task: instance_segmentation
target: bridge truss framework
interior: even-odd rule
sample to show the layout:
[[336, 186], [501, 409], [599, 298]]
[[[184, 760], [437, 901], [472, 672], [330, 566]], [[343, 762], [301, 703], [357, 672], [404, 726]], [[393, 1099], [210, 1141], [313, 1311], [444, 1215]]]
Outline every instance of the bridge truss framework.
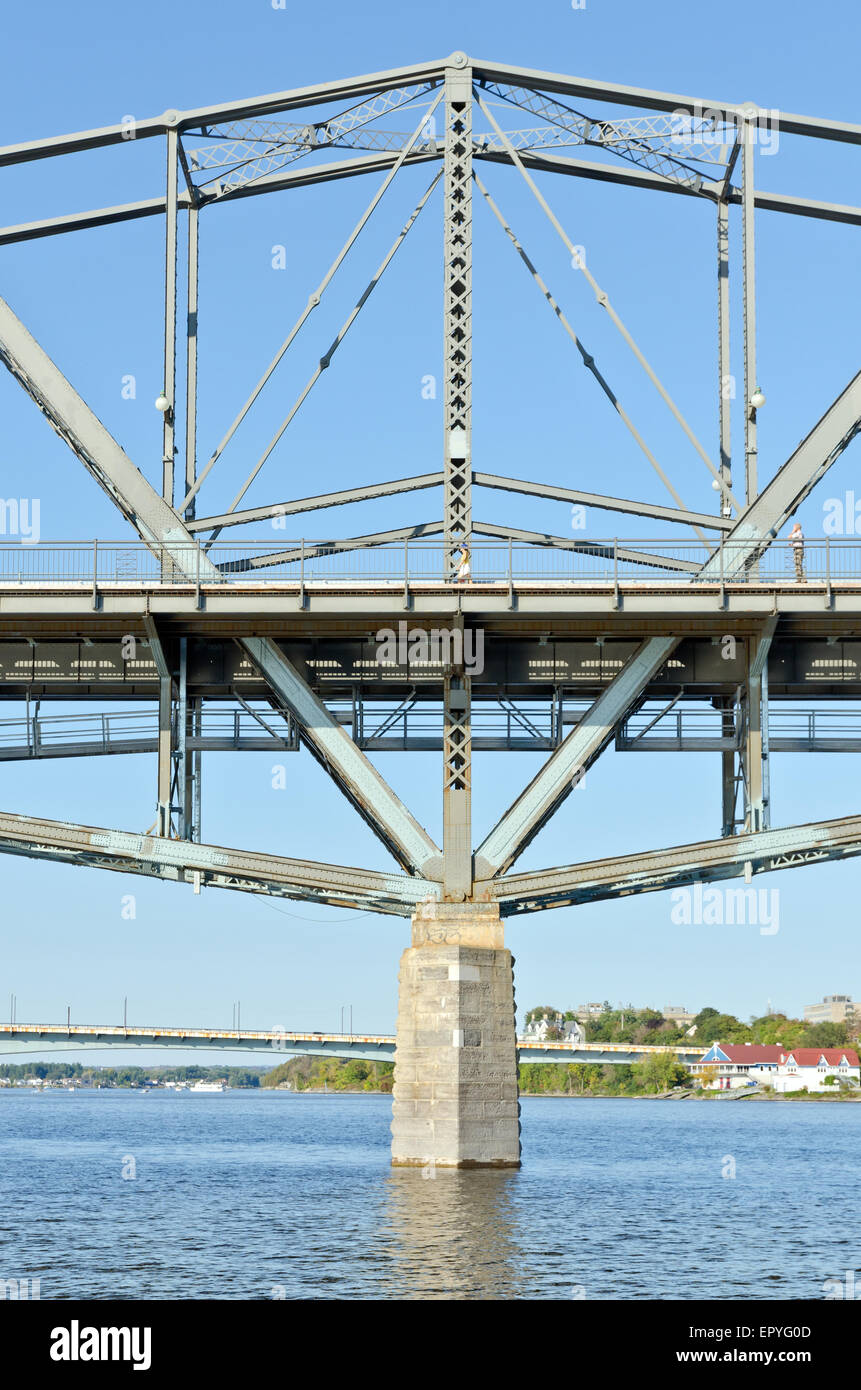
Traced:
[[[213, 873], [225, 856], [250, 857], [199, 844], [203, 697], [188, 676], [205, 643], [235, 670], [216, 698], [232, 697], [264, 738], [307, 747], [391, 852], [402, 873], [362, 880], [362, 871], [319, 868], [284, 859], [266, 881], [300, 897], [407, 908], [421, 892], [452, 901], [497, 897], [510, 906], [510, 867], [606, 746], [653, 748], [624, 734], [648, 695], [706, 698], [722, 718], [723, 807], [721, 840], [665, 852], [661, 860], [697, 878], [772, 868], [785, 857], [755, 850], [789, 833], [816, 858], [856, 852], [843, 822], [757, 836], [769, 831], [768, 720], [773, 644], [844, 641], [858, 585], [830, 581], [815, 621], [780, 585], [755, 583], [778, 530], [857, 433], [861, 419], [861, 377], [852, 380], [773, 479], [760, 490], [757, 464], [755, 210], [860, 224], [861, 208], [758, 190], [753, 169], [758, 134], [775, 116], [755, 108], [485, 63], [458, 52], [440, 61], [267, 96], [5, 147], [1, 167], [146, 139], [165, 142], [164, 196], [0, 229], [4, 245], [152, 216], [163, 218], [165, 269], [163, 453], [160, 490], [146, 480], [5, 302], [0, 305], [0, 357], [157, 559], [157, 582], [127, 585], [126, 603], [100, 583], [94, 554], [91, 609], [80, 614], [77, 587], [21, 583], [0, 608], [5, 696], [42, 701], [61, 687], [16, 677], [16, 639], [37, 648], [75, 642], [109, 647], [130, 631], [145, 644], [153, 671], [130, 692], [127, 669], [115, 698], [158, 698], [156, 833], [141, 837], [4, 816], [4, 849], [118, 867], [131, 843], [141, 871], [262, 890], [254, 872]], [[239, 504], [341, 343], [440, 181], [443, 207], [443, 445], [440, 472], [243, 510]], [[471, 440], [472, 205], [475, 194], [485, 200], [587, 367], [673, 497], [670, 507], [474, 471]], [[203, 468], [196, 454], [199, 215], [235, 199], [375, 172], [384, 175], [362, 216]], [[551, 174], [609, 182], [706, 201], [715, 209], [718, 437], [715, 451], [705, 448], [589, 268], [535, 176]], [[407, 613], [422, 625], [487, 626], [507, 669], [528, 657], [530, 646], [574, 640], [607, 644], [601, 678], [575, 688], [587, 701], [566, 730], [552, 719], [546, 764], [474, 852], [471, 832], [472, 706], [489, 695], [461, 661], [387, 680], [350, 679], [348, 648], [370, 624]], [[562, 310], [484, 182], [484, 169], [495, 162], [514, 166], [715, 482], [719, 507], [715, 516], [689, 510]], [[665, 617], [641, 614], [619, 579], [616, 542], [611, 606], [600, 587], [515, 585], [511, 548], [594, 555], [594, 543], [485, 525], [473, 519], [473, 487], [552, 497], [695, 529], [702, 551], [687, 561], [657, 556], [658, 577], [688, 580], [689, 593], [652, 591]], [[429, 164], [432, 183], [227, 513], [198, 515], [202, 486], [331, 282], [400, 168]], [[227, 527], [442, 485], [443, 521], [298, 546], [218, 563], [217, 539]], [[362, 751], [355, 710], [394, 694], [399, 702], [381, 737], [401, 720], [403, 747], [438, 746], [443, 754], [443, 844], [437, 847]], [[306, 579], [315, 559], [395, 547], [439, 534], [435, 585], [405, 577], [395, 603], [385, 584], [356, 583], [333, 595]], [[734, 493], [726, 377], [729, 361], [729, 208], [741, 206], [745, 456], [742, 500]], [[499, 584], [452, 593], [459, 547], [482, 535], [509, 549], [507, 606], [498, 612]], [[728, 630], [738, 635], [742, 655], [723, 681], [673, 683], [674, 653], [704, 645]], [[502, 747], [512, 747], [511, 712], [524, 746], [537, 746], [528, 709], [508, 692], [560, 708], [566, 688], [554, 675], [524, 687], [502, 677], [493, 691], [509, 718]], [[521, 884], [532, 909], [574, 899], [595, 866], [575, 865]], [[849, 144], [861, 143], [861, 126], [780, 112], [780, 133]], [[218, 602], [232, 578], [276, 569], [285, 579], [234, 604]], [[635, 590], [656, 571], [656, 556], [634, 546], [621, 554]], [[410, 734], [403, 708], [436, 701], [432, 733]], [[178, 334], [177, 274], [182, 240], [186, 256], [186, 334]], [[861, 686], [843, 670], [828, 694], [857, 694]], [[326, 693], [353, 701], [350, 722], [326, 705]], [[336, 689], [319, 676], [329, 654], [343, 678]], [[239, 678], [252, 679], [265, 707], [248, 705]], [[613, 892], [644, 891], [650, 876], [622, 884], [613, 873]], [[500, 124], [500, 108], [530, 119], [526, 128]], [[593, 104], [636, 113], [596, 117], [580, 109]], [[185, 400], [177, 400], [177, 353], [184, 357]], [[76, 687], [83, 699], [107, 688], [97, 680]], [[704, 611], [685, 607], [710, 584]], [[411, 134], [389, 128], [400, 115]], [[557, 151], [578, 146], [589, 160]]]
[[[0, 228], [2, 245], [158, 216], [164, 223], [163, 433], [158, 487], [129, 457], [5, 301], [0, 299], [0, 358], [129, 524], [135, 541], [0, 548], [0, 694], [25, 704], [22, 730], [0, 725], [0, 759], [157, 750], [156, 819], [145, 833], [0, 813], [0, 852], [157, 877], [412, 917], [413, 945], [402, 961], [392, 1160], [468, 1166], [520, 1163], [511, 956], [504, 950], [500, 916], [769, 871], [861, 854], [861, 816], [772, 829], [768, 757], [780, 747], [849, 751], [860, 746], [855, 727], [805, 710], [802, 730], [769, 738], [772, 701], [861, 698], [861, 565], [856, 554], [827, 542], [806, 575], [777, 535], [861, 430], [861, 371], [842, 389], [770, 481], [759, 479], [755, 237], [757, 210], [859, 226], [861, 207], [763, 191], [755, 178], [756, 142], [775, 112], [481, 62], [459, 51], [438, 62], [1, 148], [0, 168], [154, 138], [165, 142], [166, 178], [163, 196]], [[440, 184], [442, 208], [442, 438], [438, 471], [251, 507], [240, 505], [321, 378]], [[472, 466], [472, 204], [484, 200], [599, 391], [671, 496], [672, 506], [481, 471]], [[382, 176], [365, 210], [203, 466], [197, 448], [200, 217], [224, 202], [366, 174]], [[553, 207], [550, 175], [598, 180], [710, 204], [715, 229], [716, 442], [705, 447]], [[518, 858], [610, 744], [622, 751], [714, 750], [722, 760], [722, 833], [713, 840], [531, 872], [513, 872]], [[201, 837], [201, 758], [206, 748], [298, 748], [306, 748], [390, 852], [397, 866], [389, 873], [208, 844]], [[486, 181], [490, 164], [513, 167], [714, 483], [716, 514], [691, 510], [532, 260]], [[401, 169], [427, 164], [430, 184], [227, 510], [201, 514], [207, 480], [328, 289]], [[680, 543], [582, 540], [481, 521], [472, 498], [486, 489], [571, 503], [694, 532]], [[443, 517], [376, 532], [286, 542], [278, 549], [221, 538], [230, 528], [441, 488]], [[481, 748], [546, 750], [545, 762], [480, 843], [472, 845], [472, 754]], [[367, 756], [390, 747], [442, 751], [443, 835], [438, 846]], [[744, 469], [734, 470], [730, 425], [730, 208], [740, 207]], [[109, 722], [49, 732], [40, 706], [51, 699], [141, 701], [158, 707], [142, 730]], [[780, 134], [859, 145], [861, 126], [779, 112]], [[412, 635], [448, 635], [444, 655], [380, 656], [379, 630], [401, 631], [408, 619]], [[185, 252], [186, 332], [178, 332], [180, 247]], [[480, 633], [488, 654], [482, 670], [466, 654]], [[472, 551], [471, 583], [458, 582], [464, 545]], [[211, 705], [228, 701], [229, 721], [213, 724]]]

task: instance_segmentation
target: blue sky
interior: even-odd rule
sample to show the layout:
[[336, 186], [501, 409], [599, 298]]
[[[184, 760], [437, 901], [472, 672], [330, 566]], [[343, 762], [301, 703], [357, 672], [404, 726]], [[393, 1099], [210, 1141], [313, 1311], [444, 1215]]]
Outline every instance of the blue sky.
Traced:
[[[625, 0], [568, 3], [402, 6], [390, 3], [273, 9], [268, 0], [239, 4], [46, 5], [6, 16], [2, 141], [10, 143], [442, 57], [455, 49], [512, 64], [854, 121], [859, 17], [849, 0], [813, 11], [802, 3], [726, 4], [710, 12]], [[9, 858], [2, 861], [4, 925], [0, 1002], [14, 989], [22, 1021], [63, 1017], [68, 1003], [79, 1021], [116, 1021], [127, 993], [132, 1021], [227, 1025], [237, 997], [248, 1025], [332, 1028], [350, 1001], [358, 1030], [391, 1030], [395, 1020], [397, 957], [409, 937], [403, 921], [178, 887]], [[782, 895], [780, 932], [674, 926], [667, 894], [536, 915], [509, 927], [520, 1007], [595, 999], [719, 1006], [746, 1016], [773, 1004], [795, 1012], [827, 991], [856, 991], [854, 938], [861, 864], [851, 862], [774, 876]], [[475, 200], [473, 439], [476, 468], [665, 502], [661, 485], [611, 412], [485, 207]], [[440, 467], [440, 402], [421, 398], [422, 377], [440, 373], [441, 236], [437, 191], [319, 387], [247, 496], [251, 505]], [[160, 224], [154, 219], [1, 249], [0, 290], [151, 480], [159, 479], [162, 282]], [[201, 221], [200, 455], [207, 457], [373, 193], [377, 177], [215, 207]], [[710, 204], [545, 174], [541, 188], [707, 447], [715, 449], [714, 221]], [[758, 327], [761, 479], [768, 478], [858, 367], [858, 229], [764, 212], [757, 216]], [[606, 755], [523, 858], [523, 869], [711, 836], [719, 831], [719, 758]], [[204, 769], [204, 839], [385, 868], [386, 854], [306, 754], [287, 757], [288, 791], [273, 791], [269, 756], [208, 755]], [[714, 510], [710, 477], [601, 311], [514, 171], [491, 165], [481, 175], [691, 508]], [[201, 513], [226, 507], [431, 178], [426, 168], [402, 172], [279, 376], [201, 493]], [[42, 539], [127, 536], [122, 520], [10, 379], [0, 379], [2, 495], [40, 496]], [[3, 808], [141, 830], [153, 821], [155, 759], [146, 757], [3, 767]], [[3, 224], [156, 195], [163, 182], [163, 142], [147, 141], [2, 172]], [[773, 758], [774, 824], [854, 812], [858, 764], [851, 756]], [[759, 188], [857, 203], [859, 148], [783, 137], [777, 156], [757, 158]], [[304, 519], [308, 537], [437, 519], [436, 494], [422, 493]], [[473, 776], [476, 842], [538, 765], [526, 755], [477, 757]], [[433, 834], [440, 833], [439, 758], [384, 756], [378, 764]], [[480, 519], [567, 532], [565, 505], [492, 493], [474, 507]], [[857, 443], [801, 512], [808, 536], [822, 535], [823, 500], [855, 486]], [[665, 534], [666, 529], [591, 512], [587, 536]], [[120, 918], [121, 897], [136, 894], [136, 920]], [[286, 247], [286, 270], [272, 269], [274, 245]], [[120, 393], [128, 373], [138, 382], [135, 401]], [[733, 370], [741, 381], [740, 332], [733, 344]]]

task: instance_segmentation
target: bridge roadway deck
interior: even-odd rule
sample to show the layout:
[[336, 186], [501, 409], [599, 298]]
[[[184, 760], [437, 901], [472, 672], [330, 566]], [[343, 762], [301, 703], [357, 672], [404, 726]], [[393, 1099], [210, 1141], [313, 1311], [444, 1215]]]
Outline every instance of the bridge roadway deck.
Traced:
[[[394, 1061], [395, 1036], [379, 1035], [305, 1033], [275, 1029], [267, 1031], [251, 1030], [181, 1029], [150, 1027], [2, 1023], [0, 1027], [0, 1055], [85, 1049], [122, 1050], [140, 1048], [223, 1050], [267, 1054], [276, 1063], [280, 1054]], [[700, 1060], [703, 1046], [681, 1045], [670, 1046], [597, 1043], [531, 1042], [517, 1040], [520, 1061], [564, 1063], [632, 1063], [654, 1054], [670, 1053], [686, 1064]]]
[[199, 586], [151, 581], [0, 581], [0, 632], [14, 630], [22, 618], [84, 623], [90, 629], [110, 618], [127, 620], [147, 610], [155, 617], [185, 621], [188, 630], [203, 632], [231, 620], [246, 628], [248, 618], [275, 621], [300, 615], [306, 623], [315, 618], [376, 618], [407, 613], [441, 617], [460, 614], [474, 618], [507, 615], [555, 617], [625, 614], [628, 618], [673, 619], [723, 615], [766, 618], [778, 614], [816, 615], [824, 612], [856, 616], [861, 598], [861, 578], [811, 578], [803, 585], [785, 578], [742, 583], [690, 580], [651, 579], [587, 580], [562, 578], [499, 580], [457, 586], [439, 581], [404, 579], [375, 580], [243, 581]]

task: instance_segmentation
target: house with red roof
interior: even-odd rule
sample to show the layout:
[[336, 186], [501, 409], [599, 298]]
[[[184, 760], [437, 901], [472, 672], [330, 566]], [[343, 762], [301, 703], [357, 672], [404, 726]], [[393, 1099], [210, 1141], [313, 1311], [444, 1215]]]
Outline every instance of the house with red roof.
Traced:
[[780, 1044], [766, 1045], [749, 1043], [737, 1044], [714, 1043], [690, 1069], [694, 1076], [705, 1074], [709, 1078], [705, 1083], [709, 1089], [733, 1089], [765, 1083], [780, 1093], [801, 1090], [816, 1092], [837, 1088], [839, 1082], [861, 1084], [861, 1065], [856, 1051], [849, 1048], [797, 1048], [791, 1050]]
[[796, 1048], [783, 1054], [778, 1065], [774, 1084], [775, 1090], [783, 1092], [805, 1089], [811, 1092], [821, 1091], [836, 1087], [839, 1081], [853, 1082], [857, 1085], [861, 1079], [858, 1054], [850, 1048]]
[[706, 1082], [709, 1089], [731, 1089], [764, 1083], [773, 1085], [781, 1057], [785, 1057], [786, 1049], [779, 1045], [763, 1045], [750, 1043], [736, 1044], [713, 1043], [698, 1062], [690, 1068], [694, 1076], [701, 1075], [705, 1072], [712, 1079]]

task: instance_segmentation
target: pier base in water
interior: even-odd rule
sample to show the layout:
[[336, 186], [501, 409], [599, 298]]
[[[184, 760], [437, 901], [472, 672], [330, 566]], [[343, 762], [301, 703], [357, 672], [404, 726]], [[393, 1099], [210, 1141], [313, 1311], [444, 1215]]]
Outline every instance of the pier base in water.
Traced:
[[430, 903], [421, 904], [412, 918], [412, 945], [401, 958], [393, 1099], [392, 1165], [464, 1168], [520, 1166], [520, 1134], [512, 957], [503, 944], [503, 929], [495, 903]]

